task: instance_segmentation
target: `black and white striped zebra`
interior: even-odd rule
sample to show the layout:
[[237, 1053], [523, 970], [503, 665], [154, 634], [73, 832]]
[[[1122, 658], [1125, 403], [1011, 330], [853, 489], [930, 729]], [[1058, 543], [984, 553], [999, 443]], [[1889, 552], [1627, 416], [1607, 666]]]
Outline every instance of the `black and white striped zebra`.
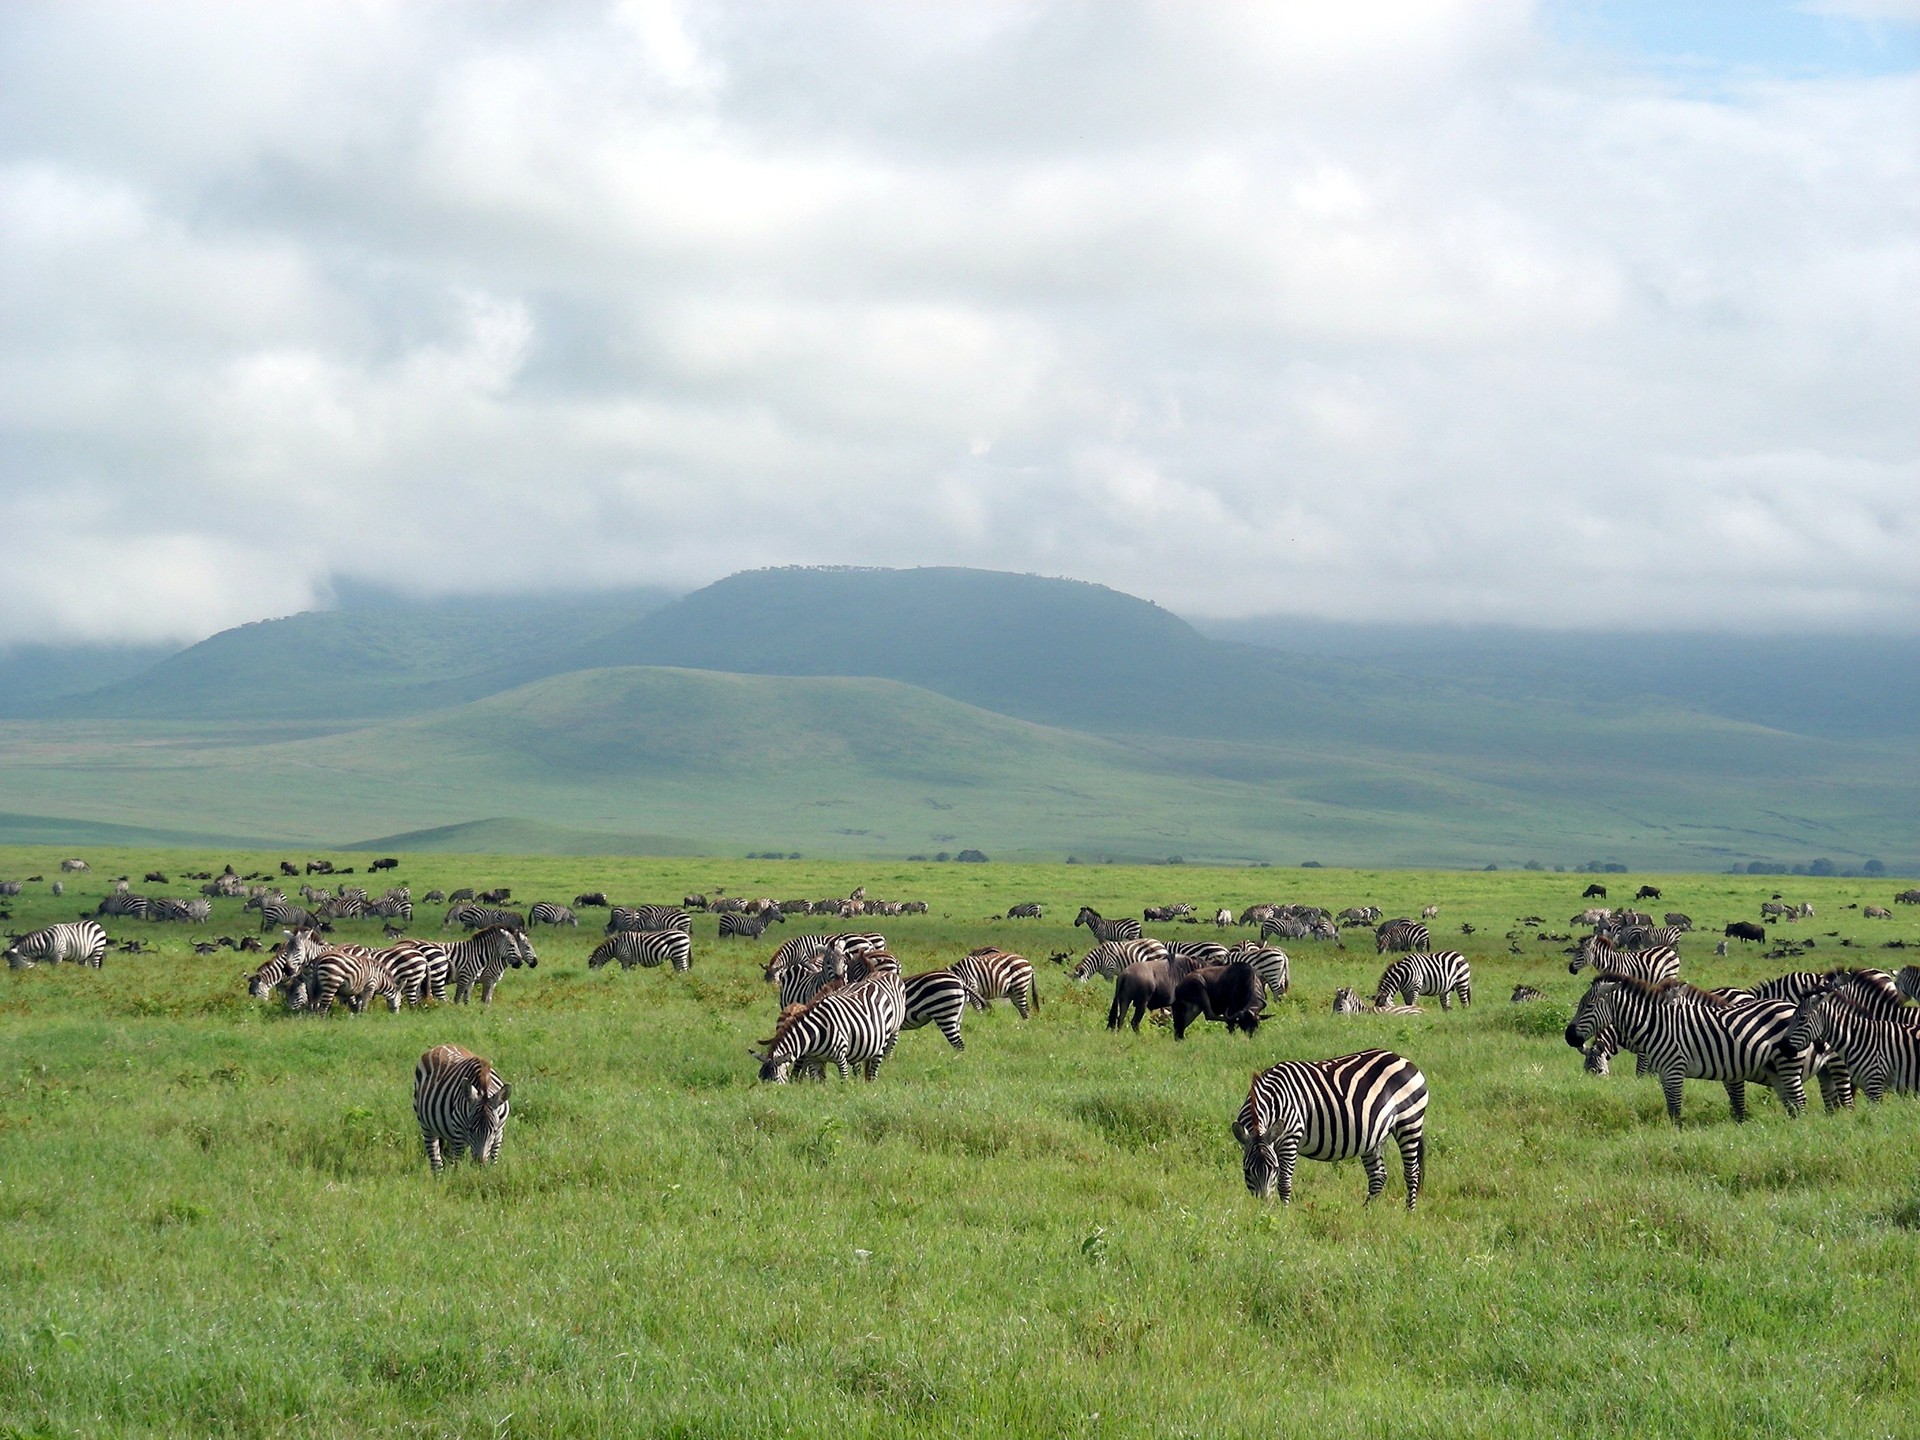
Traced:
[[1545, 992], [1533, 987], [1522, 984], [1517, 984], [1510, 997], [1510, 1002], [1515, 1004], [1544, 1001], [1549, 998]]
[[1137, 938], [1132, 940], [1102, 942], [1094, 946], [1082, 959], [1068, 977], [1073, 981], [1082, 982], [1096, 975], [1112, 980], [1133, 963], [1167, 959], [1167, 948], [1164, 942], [1149, 938]]
[[565, 905], [553, 902], [536, 902], [527, 910], [528, 927], [542, 923], [557, 927], [563, 925], [577, 927], [578, 921], [574, 910]]
[[1920, 1089], [1920, 1017], [1902, 1007], [1872, 1013], [1842, 987], [1819, 990], [1801, 1001], [1786, 1039], [1786, 1048], [1797, 1051], [1820, 1045], [1830, 1049], [1845, 1067], [1854, 1088], [1865, 1092], [1870, 1102], [1879, 1103], [1890, 1090], [1903, 1093]]
[[438, 943], [416, 939], [405, 939], [381, 951], [390, 967], [404, 1003], [410, 1006], [420, 1006], [428, 997], [444, 1003], [451, 972], [451, 965], [446, 948]]
[[1006, 913], [1006, 919], [1027, 918], [1038, 919], [1043, 918], [1043, 906], [1037, 902], [1023, 902], [1011, 906]]
[[275, 894], [261, 897], [259, 908], [261, 916], [260, 932], [264, 933], [271, 929], [300, 931], [314, 928], [317, 923], [315, 915], [304, 907], [291, 903], [282, 895]]
[[1424, 1170], [1424, 1118], [1429, 1098], [1425, 1077], [1410, 1061], [1388, 1050], [1369, 1050], [1321, 1061], [1284, 1061], [1256, 1074], [1232, 1129], [1243, 1148], [1243, 1173], [1248, 1190], [1257, 1197], [1291, 1202], [1296, 1164], [1300, 1157], [1331, 1162], [1359, 1156], [1368, 1176], [1367, 1203], [1382, 1194], [1388, 1177], [1384, 1153], [1389, 1138], [1397, 1142], [1403, 1165], [1409, 1210], [1416, 1208]]
[[1588, 965], [1618, 975], [1626, 975], [1652, 983], [1679, 978], [1680, 958], [1676, 949], [1662, 946], [1643, 950], [1617, 949], [1588, 937], [1568, 964], [1569, 974], [1577, 974]]
[[422, 1054], [414, 1074], [414, 1107], [431, 1171], [440, 1174], [446, 1159], [459, 1159], [464, 1151], [478, 1164], [483, 1165], [497, 1161], [510, 1111], [511, 1086], [502, 1080], [489, 1062], [456, 1045], [443, 1044]]
[[722, 939], [730, 937], [757, 939], [763, 936], [770, 923], [785, 920], [777, 910], [753, 915], [734, 912], [724, 913], [719, 916], [717, 935]]
[[1106, 919], [1089, 906], [1082, 906], [1074, 922], [1075, 927], [1085, 925], [1099, 942], [1121, 942], [1140, 939], [1143, 933], [1140, 922], [1129, 918]]
[[1339, 987], [1336, 991], [1332, 1007], [1333, 1013], [1341, 1015], [1373, 1014], [1390, 1015], [1417, 1015], [1426, 1013], [1419, 1007], [1411, 1004], [1393, 1003], [1370, 1005], [1351, 987]]
[[340, 896], [321, 901], [313, 911], [315, 918], [325, 921], [340, 920], [357, 920], [365, 917], [368, 911], [367, 903], [359, 898], [350, 896]]
[[1039, 996], [1035, 983], [1033, 966], [1026, 957], [994, 947], [982, 947], [955, 961], [950, 968], [980, 1000], [983, 1008], [995, 999], [1008, 998], [1023, 1018], [1029, 1018], [1039, 1007]]
[[1226, 950], [1227, 961], [1243, 960], [1253, 967], [1255, 975], [1261, 982], [1265, 995], [1271, 1000], [1276, 1000], [1287, 994], [1290, 988], [1290, 959], [1284, 951], [1255, 941], [1243, 941]]
[[472, 901], [451, 904], [443, 920], [443, 929], [456, 925], [469, 931], [498, 927], [520, 930], [526, 929], [526, 917], [518, 911]]
[[965, 1047], [961, 1032], [961, 1020], [969, 1005], [984, 1010], [988, 1004], [955, 969], [940, 969], [904, 977], [905, 1017], [901, 1027], [902, 1031], [916, 1029], [930, 1023], [936, 1025], [953, 1049], [964, 1052]]
[[1377, 953], [1421, 951], [1431, 950], [1431, 937], [1429, 929], [1424, 923], [1401, 917], [1383, 924], [1375, 930]]
[[330, 945], [309, 960], [301, 972], [307, 994], [306, 1008], [312, 1013], [329, 1014], [336, 999], [343, 999], [353, 1013], [363, 1012], [377, 995], [385, 997], [391, 1010], [398, 1011], [403, 998], [388, 956], [360, 945]]
[[611, 907], [605, 933], [611, 934], [622, 930], [651, 931], [678, 929], [691, 934], [692, 920], [687, 911], [679, 907], [663, 905], [644, 905], [633, 907]]
[[1195, 970], [1209, 966], [1228, 963], [1227, 947], [1217, 942], [1209, 941], [1165, 941], [1167, 957], [1172, 964], [1176, 981]]
[[906, 1002], [904, 984], [897, 969], [883, 969], [855, 983], [829, 990], [809, 1005], [784, 1013], [771, 1038], [752, 1052], [761, 1062], [759, 1077], [763, 1082], [787, 1083], [794, 1068], [813, 1061], [834, 1063], [843, 1081], [850, 1078], [852, 1067], [860, 1064], [868, 1081], [874, 1080], [881, 1066], [895, 1047], [905, 1016]]
[[641, 967], [652, 968], [668, 963], [675, 974], [688, 974], [691, 967], [691, 937], [678, 929], [658, 931], [622, 931], [608, 937], [592, 951], [587, 961], [589, 969], [596, 969], [616, 960], [625, 968]]
[[508, 967], [537, 966], [537, 959], [524, 932], [502, 926], [489, 926], [478, 931], [467, 939], [445, 946], [455, 1003], [468, 1004], [475, 984], [480, 986], [482, 1005], [489, 1005], [498, 984]]
[[95, 920], [84, 919], [49, 926], [11, 941], [4, 952], [4, 957], [10, 969], [26, 969], [42, 963], [70, 962], [97, 969], [102, 968], [109, 940], [104, 930]]
[[[315, 931], [289, 931], [282, 942], [256, 970], [245, 976], [251, 998], [264, 1000], [270, 997], [274, 989], [284, 987], [302, 972], [307, 960], [324, 947]], [[303, 1008], [303, 1003], [289, 1008]]]
[[369, 908], [373, 915], [401, 926], [411, 925], [413, 918], [413, 907], [410, 897], [389, 895], [374, 902]]
[[1679, 1124], [1684, 1079], [1715, 1079], [1725, 1086], [1734, 1120], [1746, 1120], [1745, 1084], [1753, 1081], [1771, 1086], [1789, 1115], [1798, 1115], [1805, 1107], [1805, 1077], [1811, 1056], [1789, 1052], [1784, 1045], [1796, 1011], [1785, 1002], [1756, 1000], [1741, 1005], [1713, 996], [1677, 979], [1654, 983], [1603, 973], [1590, 984], [1564, 1034], [1568, 1045], [1581, 1050], [1602, 1031], [1610, 1031], [1618, 1047], [1634, 1051], [1647, 1072], [1660, 1078], [1670, 1119]]
[[1397, 994], [1402, 1004], [1413, 1004], [1419, 995], [1436, 995], [1443, 1011], [1451, 1010], [1452, 996], [1458, 994], [1463, 1009], [1470, 1008], [1472, 987], [1471, 970], [1464, 953], [1452, 951], [1422, 952], [1404, 954], [1384, 971], [1376, 988], [1374, 1003], [1377, 1009]]

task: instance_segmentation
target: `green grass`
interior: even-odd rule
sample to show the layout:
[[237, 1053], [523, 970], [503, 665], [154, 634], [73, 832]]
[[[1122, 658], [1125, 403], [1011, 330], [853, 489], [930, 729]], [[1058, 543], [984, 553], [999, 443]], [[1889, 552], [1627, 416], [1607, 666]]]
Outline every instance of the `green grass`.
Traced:
[[[1690, 1084], [1678, 1132], [1651, 1082], [1589, 1079], [1557, 1034], [1581, 985], [1517, 917], [1537, 914], [1564, 931], [1584, 876], [907, 865], [410, 855], [399, 873], [415, 887], [512, 884], [517, 902], [605, 887], [619, 900], [676, 899], [687, 890], [926, 897], [932, 916], [880, 923], [911, 968], [942, 961], [987, 938], [1020, 946], [1041, 966], [1040, 1014], [969, 1016], [963, 1056], [929, 1030], [909, 1034], [875, 1086], [759, 1087], [744, 1049], [773, 1018], [757, 944], [721, 944], [698, 922], [694, 974], [585, 972], [590, 933], [539, 934], [540, 969], [509, 973], [492, 1008], [308, 1020], [247, 1002], [236, 956], [193, 957], [187, 931], [121, 922], [113, 931], [159, 938], [160, 954], [0, 977], [0, 1435], [1271, 1435], [1637, 1435], [1908, 1434], [1920, 1363], [1907, 1339], [1920, 1265], [1919, 1108], [1911, 1101], [1789, 1122], [1768, 1095], [1737, 1128], [1718, 1088]], [[1085, 944], [1069, 919], [1082, 898], [1116, 914], [1174, 898], [1238, 909], [1259, 897], [1444, 909], [1437, 927], [1474, 959], [1477, 1001], [1470, 1012], [1373, 1022], [1328, 1014], [1332, 988], [1377, 977], [1372, 946], [1293, 945], [1297, 990], [1258, 1037], [1106, 1033], [1106, 986], [1067, 987], [1046, 954]], [[1376, 1044], [1410, 1055], [1431, 1081], [1430, 1172], [1419, 1213], [1404, 1213], [1396, 1164], [1385, 1202], [1367, 1209], [1359, 1167], [1305, 1164], [1290, 1210], [1248, 1198], [1227, 1127], [1255, 1065]], [[452, 1039], [493, 1058], [515, 1088], [502, 1164], [429, 1177], [409, 1110], [410, 1066], [424, 1048]], [[1817, 903], [1815, 962], [1898, 962], [1885, 940], [1920, 941], [1920, 911], [1867, 923], [1851, 905], [1886, 902], [1895, 884], [1673, 875], [1661, 904], [1719, 925], [1780, 889]], [[90, 907], [114, 873], [211, 868], [268, 856], [90, 850], [95, 869], [56, 902], [41, 882], [14, 903], [14, 929]], [[1743, 982], [1790, 966], [1750, 951], [1717, 961], [1704, 937], [1682, 948], [1702, 983]], [[56, 875], [54, 849], [0, 849], [0, 876]], [[1039, 924], [982, 918], [1028, 897], [1051, 907]], [[1549, 1006], [1508, 1006], [1517, 981], [1548, 989]], [[238, 902], [225, 902], [205, 933], [241, 933]]]

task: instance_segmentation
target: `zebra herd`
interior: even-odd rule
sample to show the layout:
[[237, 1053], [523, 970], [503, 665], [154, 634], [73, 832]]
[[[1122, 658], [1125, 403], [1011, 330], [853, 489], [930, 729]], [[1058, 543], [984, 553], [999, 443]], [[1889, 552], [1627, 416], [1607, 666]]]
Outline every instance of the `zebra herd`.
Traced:
[[383, 1000], [392, 1012], [433, 1001], [444, 1002], [450, 985], [455, 1003], [467, 1004], [477, 986], [482, 1005], [489, 1005], [507, 968], [537, 968], [538, 957], [524, 931], [492, 925], [461, 941], [445, 942], [405, 939], [381, 948], [328, 942], [317, 929], [288, 930], [284, 942], [259, 968], [242, 976], [251, 997], [265, 1000], [280, 992], [288, 1011], [327, 1015], [338, 1000], [354, 1013], [364, 1012], [376, 1000]]

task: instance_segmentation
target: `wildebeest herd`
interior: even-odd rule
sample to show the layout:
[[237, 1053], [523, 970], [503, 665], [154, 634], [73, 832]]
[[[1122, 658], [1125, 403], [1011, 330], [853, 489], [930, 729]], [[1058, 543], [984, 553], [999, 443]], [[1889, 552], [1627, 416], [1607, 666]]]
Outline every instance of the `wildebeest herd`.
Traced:
[[[281, 877], [203, 874], [198, 898], [137, 894], [124, 876], [81, 918], [12, 937], [4, 955], [11, 970], [64, 962], [100, 968], [111, 945], [101, 919], [207, 924], [214, 899], [239, 899], [283, 939], [243, 980], [250, 995], [311, 1015], [423, 1006], [473, 994], [489, 1005], [507, 970], [539, 965], [530, 934], [537, 925], [578, 927], [580, 910], [604, 907], [609, 917], [586, 965], [693, 970], [693, 915], [715, 915], [717, 940], [756, 939], [800, 913], [843, 918], [927, 913], [925, 902], [869, 900], [864, 890], [820, 902], [687, 895], [680, 904], [614, 905], [599, 891], [513, 910], [508, 888], [430, 891], [425, 899], [446, 904], [439, 930], [463, 929], [464, 939], [404, 935], [415, 918], [410, 889], [397, 884], [375, 899], [363, 887], [300, 885], [297, 904], [278, 880], [341, 871], [281, 862]], [[1811, 1079], [1830, 1111], [1920, 1085], [1920, 968], [1792, 970], [1751, 988], [1701, 988], [1681, 977], [1679, 946], [1694, 924], [1686, 914], [1598, 908], [1570, 917], [1588, 932], [1567, 948], [1569, 972], [1593, 971], [1563, 1036], [1600, 1075], [1623, 1050], [1662, 1084], [1669, 1116], [1679, 1121], [1683, 1081], [1706, 1078], [1725, 1086], [1734, 1119], [1746, 1118], [1745, 1085], [1766, 1084], [1791, 1116], [1803, 1112]], [[1464, 953], [1435, 947], [1430, 926], [1441, 907], [1390, 919], [1372, 906], [1253, 905], [1235, 914], [1177, 902], [1146, 908], [1145, 923], [1258, 926], [1258, 936], [1235, 943], [1146, 936], [1141, 922], [1080, 907], [1073, 923], [1093, 940], [1069, 979], [1112, 979], [1109, 1032], [1154, 1016], [1181, 1042], [1202, 1019], [1252, 1037], [1294, 982], [1293, 960], [1274, 940], [1333, 942], [1363, 926], [1387, 961], [1370, 999], [1345, 986], [1332, 995], [1336, 1014], [1421, 1015], [1420, 998], [1471, 1007], [1473, 976]], [[1042, 1003], [1033, 964], [1018, 952], [987, 943], [945, 967], [908, 973], [881, 932], [844, 930], [788, 934], [763, 965], [763, 977], [779, 997], [770, 1034], [748, 1048], [764, 1082], [877, 1075], [904, 1032], [932, 1025], [955, 1052], [965, 1050], [962, 1018], [1004, 998], [1027, 1020]], [[1371, 1201], [1386, 1182], [1385, 1147], [1391, 1139], [1402, 1153], [1409, 1209], [1417, 1205], [1425, 1156], [1426, 1079], [1410, 1059], [1371, 1048], [1324, 1060], [1288, 1060], [1257, 1072], [1233, 1126], [1249, 1191], [1290, 1199], [1297, 1159], [1362, 1158]], [[465, 1152], [482, 1164], [499, 1156], [512, 1088], [486, 1059], [446, 1043], [423, 1054], [414, 1076], [415, 1112], [432, 1169]], [[330, 933], [336, 921], [382, 921], [387, 944], [349, 943]], [[1815, 917], [1813, 905], [1775, 900], [1762, 905], [1762, 918], [1784, 926]], [[1720, 941], [1766, 942], [1763, 924], [1729, 920]], [[1041, 919], [1041, 902], [1010, 905], [1006, 919]], [[1546, 1001], [1544, 991], [1520, 985], [1513, 1003]], [[1818, 943], [1811, 937], [1777, 953], [1798, 954]], [[0, 900], [23, 891], [16, 881], [0, 883]], [[1891, 919], [1885, 907], [1866, 906], [1864, 918]], [[85, 874], [85, 862], [68, 861], [62, 873]], [[1920, 892], [1907, 891], [1895, 903], [1920, 903]], [[156, 869], [142, 884], [171, 883]], [[1661, 897], [1644, 885], [1635, 900]]]

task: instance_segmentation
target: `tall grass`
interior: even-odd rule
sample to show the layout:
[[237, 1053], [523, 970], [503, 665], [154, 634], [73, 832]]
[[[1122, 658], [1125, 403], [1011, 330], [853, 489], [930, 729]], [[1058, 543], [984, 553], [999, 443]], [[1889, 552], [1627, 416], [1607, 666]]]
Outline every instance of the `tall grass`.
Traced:
[[[0, 976], [0, 1434], [858, 1435], [1494, 1435], [1909, 1434], [1920, 1364], [1910, 1340], [1920, 1272], [1919, 1111], [1911, 1100], [1790, 1122], [1768, 1094], [1736, 1128], [1719, 1087], [1688, 1085], [1684, 1126], [1668, 1126], [1657, 1085], [1586, 1077], [1558, 1034], [1582, 985], [1520, 915], [1564, 931], [1582, 880], [1568, 876], [829, 866], [437, 857], [400, 871], [414, 886], [511, 883], [517, 901], [607, 887], [619, 900], [676, 899], [688, 889], [923, 895], [934, 915], [879, 923], [911, 969], [939, 963], [986, 939], [1021, 947], [1042, 969], [1040, 1014], [968, 1016], [964, 1055], [928, 1029], [908, 1034], [875, 1085], [760, 1087], [745, 1048], [773, 1018], [758, 966], [771, 944], [718, 942], [700, 921], [693, 974], [584, 970], [593, 931], [539, 935], [540, 969], [509, 973], [493, 1006], [314, 1020], [285, 1016], [244, 998], [236, 956], [193, 957], [186, 932], [122, 922], [112, 932], [161, 938], [158, 954]], [[1444, 910], [1436, 928], [1475, 962], [1472, 1010], [1377, 1021], [1329, 1014], [1335, 985], [1369, 986], [1383, 966], [1370, 944], [1292, 946], [1296, 990], [1252, 1042], [1206, 1025], [1178, 1046], [1163, 1029], [1108, 1035], [1105, 985], [1067, 986], [1046, 954], [1085, 946], [1068, 922], [1081, 898], [1116, 914], [1175, 897], [1235, 907], [1266, 895]], [[1255, 1066], [1375, 1044], [1410, 1055], [1431, 1082], [1429, 1177], [1418, 1214], [1403, 1212], [1396, 1165], [1384, 1203], [1366, 1208], [1360, 1168], [1304, 1163], [1291, 1209], [1248, 1198], [1228, 1125]], [[424, 1048], [450, 1039], [492, 1058], [515, 1089], [501, 1165], [429, 1176], [410, 1110], [410, 1067]], [[1881, 942], [1916, 939], [1913, 911], [1877, 924], [1846, 908], [1894, 887], [1796, 880], [1792, 896], [1816, 901], [1814, 963], [1899, 961]], [[14, 928], [71, 915], [120, 870], [199, 868], [200, 856], [105, 855], [62, 902], [35, 885], [15, 906]], [[1668, 876], [1664, 904], [1718, 923], [1751, 913], [1779, 882]], [[1702, 937], [1682, 947], [1690, 976], [1730, 984], [1791, 968], [1749, 952], [1717, 961]], [[0, 852], [0, 874], [53, 873], [50, 852]], [[982, 919], [1028, 897], [1052, 906], [1039, 924]], [[1547, 1005], [1507, 1005], [1519, 981], [1549, 990]], [[236, 901], [204, 933], [241, 933]]]

